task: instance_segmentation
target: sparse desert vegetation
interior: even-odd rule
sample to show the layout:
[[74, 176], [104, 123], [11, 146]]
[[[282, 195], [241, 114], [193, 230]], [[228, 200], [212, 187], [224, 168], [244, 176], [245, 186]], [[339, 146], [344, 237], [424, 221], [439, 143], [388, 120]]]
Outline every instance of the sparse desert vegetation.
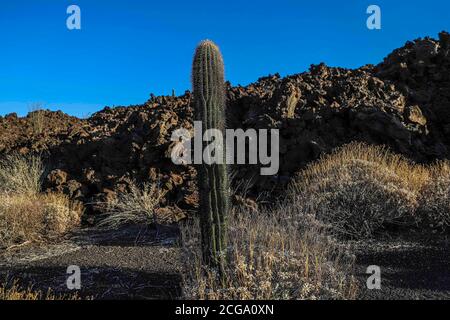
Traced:
[[4, 248], [34, 241], [50, 240], [62, 235], [79, 225], [84, 206], [78, 202], [71, 201], [68, 196], [57, 193], [41, 193], [41, 182], [45, 171], [44, 166], [39, 156], [22, 156], [17, 153], [6, 157], [0, 161], [0, 248]]
[[164, 191], [156, 184], [151, 184], [145, 183], [140, 187], [134, 183], [130, 185], [130, 191], [120, 194], [106, 203], [106, 217], [97, 225], [102, 228], [117, 228], [126, 224], [133, 224], [154, 222], [158, 223], [158, 218], [162, 221], [164, 221], [164, 217], [156, 217], [155, 209], [157, 209], [161, 200], [164, 196]]
[[38, 135], [42, 133], [44, 131], [46, 123], [46, 119], [45, 114], [40, 103], [34, 103], [30, 108], [30, 112], [28, 113], [28, 117], [32, 131], [33, 134]]
[[442, 161], [430, 167], [428, 178], [421, 191], [419, 212], [422, 216], [424, 221], [433, 227], [444, 228], [450, 228], [450, 162], [446, 161]]
[[307, 212], [316, 216], [319, 220], [330, 224], [336, 234], [357, 238], [369, 237], [388, 225], [410, 223], [416, 220], [416, 210], [418, 206], [418, 197], [423, 183], [427, 180], [428, 172], [424, 167], [412, 164], [401, 156], [390, 153], [386, 148], [368, 146], [364, 144], [354, 143], [340, 149], [310, 165], [298, 175], [292, 185], [291, 193], [294, 204], [301, 207]]
[[201, 257], [199, 227], [192, 223], [183, 227], [184, 258], [186, 262], [185, 287], [184, 295], [188, 298], [197, 299], [354, 299], [358, 290], [353, 274], [351, 253], [341, 238], [362, 239], [374, 237], [383, 232], [389, 232], [389, 227], [398, 226], [427, 230], [427, 224], [432, 223], [439, 227], [448, 226], [450, 177], [448, 162], [443, 162], [428, 166], [414, 164], [384, 147], [367, 145], [362, 143], [351, 143], [322, 158], [301, 171], [291, 185], [290, 193], [285, 202], [277, 207], [260, 211], [234, 210], [229, 222], [229, 243], [227, 253], [228, 264], [223, 283], [216, 271], [203, 264]]
[[35, 155], [21, 155], [18, 153], [13, 153], [7, 155], [0, 160], [0, 193], [4, 194], [31, 195], [41, 193], [41, 186], [45, 169], [40, 157]]
[[227, 265], [225, 269], [224, 282], [215, 269], [210, 268], [202, 263], [199, 228], [197, 222], [190, 222], [182, 228], [183, 261], [186, 267], [184, 278], [184, 297], [190, 299], [245, 299], [354, 299], [357, 294], [357, 284], [352, 274], [353, 258], [346, 248], [327, 235], [326, 227], [311, 215], [307, 215], [296, 206], [287, 204], [271, 210], [253, 212], [242, 210], [235, 210], [230, 218], [228, 230], [229, 242], [227, 253]]
[[449, 184], [448, 163], [439, 163], [427, 166], [412, 163], [402, 156], [390, 152], [387, 148], [378, 146], [370, 146], [360, 143], [352, 143], [341, 148], [329, 155], [310, 165], [298, 175], [292, 185], [291, 194], [293, 203], [304, 211], [315, 216], [319, 220], [332, 226], [334, 233], [342, 236], [361, 239], [372, 236], [392, 226], [417, 227], [426, 227], [425, 221], [433, 221], [437, 225], [443, 226], [448, 223]]

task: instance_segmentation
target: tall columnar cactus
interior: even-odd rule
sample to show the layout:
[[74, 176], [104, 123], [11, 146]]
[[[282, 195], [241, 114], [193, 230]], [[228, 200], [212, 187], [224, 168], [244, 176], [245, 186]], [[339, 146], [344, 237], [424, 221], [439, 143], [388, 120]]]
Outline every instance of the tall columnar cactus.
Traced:
[[[225, 152], [225, 148], [223, 148], [223, 163], [206, 164], [203, 160], [198, 166], [198, 180], [200, 199], [200, 221], [201, 225], [203, 258], [208, 265], [223, 270], [226, 258], [225, 251], [227, 244], [227, 217], [229, 209], [229, 186]], [[207, 40], [200, 43], [196, 50], [193, 63], [192, 76], [195, 114], [195, 119], [202, 122], [203, 131], [210, 129], [216, 129], [221, 131], [225, 138], [225, 99], [224, 66], [222, 57], [219, 48], [211, 41]], [[223, 147], [226, 144], [222, 141]], [[203, 151], [205, 146], [203, 141]]]

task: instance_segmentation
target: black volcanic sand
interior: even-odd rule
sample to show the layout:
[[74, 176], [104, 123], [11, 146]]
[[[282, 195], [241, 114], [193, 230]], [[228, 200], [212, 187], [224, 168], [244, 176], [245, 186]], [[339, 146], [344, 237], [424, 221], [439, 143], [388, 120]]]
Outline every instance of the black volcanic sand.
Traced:
[[[360, 298], [370, 300], [435, 300], [450, 299], [450, 238], [442, 236], [437, 236], [433, 238], [418, 236], [409, 236], [408, 239], [403, 238], [397, 239], [388, 239], [377, 241], [366, 241], [355, 244], [355, 248], [357, 260], [356, 273], [361, 283]], [[366, 284], [367, 279], [370, 275], [366, 274], [366, 270], [369, 265], [378, 265], [381, 270], [381, 290], [368, 290]]]
[[67, 266], [76, 265], [81, 268], [81, 289], [79, 294], [82, 298], [105, 299], [173, 299], [179, 297], [181, 293], [181, 284], [179, 250], [175, 245], [178, 237], [178, 229], [171, 227], [150, 228], [143, 226], [133, 226], [114, 231], [85, 230], [76, 234], [73, 238], [62, 243], [44, 247], [31, 247], [4, 254], [0, 262], [0, 279], [10, 281], [17, 278], [23, 286], [31, 284], [34, 289], [46, 292], [50, 287], [53, 293], [60, 294], [74, 293], [67, 289]]

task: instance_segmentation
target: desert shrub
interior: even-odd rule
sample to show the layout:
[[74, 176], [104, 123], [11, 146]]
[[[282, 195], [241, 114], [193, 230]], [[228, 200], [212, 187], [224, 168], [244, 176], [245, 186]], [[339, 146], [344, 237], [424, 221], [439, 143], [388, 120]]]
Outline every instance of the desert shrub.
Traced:
[[164, 195], [164, 191], [156, 184], [150, 184], [146, 183], [141, 187], [139, 187], [134, 183], [130, 185], [130, 192], [121, 193], [116, 197], [106, 204], [106, 208], [107, 216], [99, 223], [99, 227], [110, 229], [117, 228], [125, 224], [143, 223], [155, 220], [155, 209], [157, 209]]
[[52, 239], [69, 231], [79, 224], [83, 208], [82, 204], [78, 202], [73, 202], [66, 196], [62, 194], [45, 194], [39, 193], [41, 189], [41, 181], [45, 168], [39, 156], [25, 156], [17, 154], [12, 154], [4, 157], [0, 162], [0, 248], [12, 246], [19, 243]]
[[273, 210], [261, 211], [244, 211], [240, 209], [234, 210], [229, 222], [228, 264], [225, 270], [224, 283], [214, 270], [202, 264], [200, 238], [198, 221], [186, 223], [182, 226], [183, 259], [185, 263], [184, 282], [184, 297], [188, 299], [328, 299], [353, 299], [356, 295], [356, 281], [350, 274], [352, 273], [353, 258], [331, 238], [326, 236], [324, 232], [325, 227], [311, 216], [299, 211], [293, 205], [285, 205]]
[[419, 211], [425, 222], [433, 227], [450, 228], [450, 163], [447, 161], [430, 166], [429, 170], [430, 172], [429, 177], [422, 190], [420, 200], [420, 207]]
[[418, 197], [423, 184], [428, 179], [428, 173], [425, 167], [412, 164], [401, 156], [390, 153], [386, 148], [369, 146], [358, 143], [352, 143], [344, 147], [312, 164], [299, 174], [291, 186], [291, 198], [295, 205], [302, 208], [305, 212], [315, 215], [319, 220], [331, 225], [335, 233], [342, 236], [357, 238], [369, 237], [380, 231], [385, 227], [392, 224], [401, 224], [412, 225], [421, 220], [416, 215], [416, 210], [418, 206]]
[[42, 179], [44, 172], [44, 166], [40, 157], [35, 155], [21, 155], [16, 153], [4, 156], [0, 161], [0, 192], [3, 193], [28, 194], [36, 194], [40, 192], [41, 188]]
[[42, 133], [44, 131], [45, 127], [45, 114], [41, 107], [41, 103], [35, 103], [30, 107], [30, 111], [27, 116], [30, 123], [31, 129], [33, 133], [33, 134], [38, 135]]
[[60, 194], [37, 194], [33, 195], [25, 194], [15, 194], [7, 193], [5, 194], [0, 194], [0, 248], [12, 246], [19, 243], [35, 241], [51, 240], [64, 234], [79, 225], [83, 209], [82, 203], [76, 202], [72, 202], [67, 196]]
[[57, 237], [66, 233], [78, 226], [81, 220], [81, 216], [84, 210], [83, 203], [76, 201], [71, 201], [68, 196], [60, 194], [50, 193], [41, 196], [43, 207], [43, 214], [45, 229], [45, 235], [48, 237]]

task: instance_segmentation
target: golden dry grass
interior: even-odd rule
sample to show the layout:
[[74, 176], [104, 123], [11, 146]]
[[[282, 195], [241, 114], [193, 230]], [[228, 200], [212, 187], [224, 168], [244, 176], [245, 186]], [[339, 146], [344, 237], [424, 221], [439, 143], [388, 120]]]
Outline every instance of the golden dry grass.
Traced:
[[60, 194], [37, 194], [33, 195], [15, 194], [0, 194], [0, 247], [4, 248], [25, 242], [34, 241], [52, 240], [64, 234], [79, 225], [83, 211], [83, 207], [81, 203], [71, 201], [67, 196]]
[[372, 164], [380, 170], [384, 169], [393, 173], [408, 184], [411, 189], [417, 192], [421, 188], [429, 173], [426, 167], [412, 163], [402, 156], [391, 152], [387, 147], [381, 146], [373, 146], [362, 143], [353, 142], [335, 150], [333, 153], [324, 156], [319, 160], [311, 164], [304, 170], [300, 174], [294, 186], [294, 191], [302, 191], [303, 187], [307, 187], [317, 182], [317, 178], [321, 178], [319, 184], [323, 179], [325, 183], [330, 180], [339, 176], [341, 169], [351, 162], [358, 161], [362, 163]]
[[450, 162], [448, 161], [437, 163], [429, 168], [429, 178], [424, 185], [421, 192], [419, 213], [424, 216], [424, 221], [434, 228], [436, 227], [441, 228], [450, 228]]
[[184, 279], [184, 299], [252, 299], [352, 299], [356, 297], [358, 287], [352, 275], [353, 259], [336, 241], [324, 234], [324, 226], [312, 217], [299, 212], [294, 206], [288, 205], [264, 212], [235, 211], [230, 219], [229, 229], [228, 266], [226, 267], [225, 282], [221, 282], [215, 271], [202, 264], [201, 257], [199, 228], [196, 222], [182, 226], [183, 249], [185, 266]]
[[448, 225], [449, 221], [450, 185], [449, 163], [443, 163], [427, 166], [412, 163], [400, 155], [391, 153], [387, 148], [378, 146], [370, 146], [360, 143], [352, 143], [341, 148], [310, 165], [298, 175], [292, 184], [290, 192], [290, 200], [304, 212], [314, 215], [317, 219], [332, 226], [333, 231], [340, 236], [355, 238], [364, 238], [373, 236], [394, 225], [424, 228], [424, 221], [432, 221], [433, 224]]
[[65, 195], [52, 193], [46, 194], [40, 193], [42, 176], [44, 171], [44, 167], [39, 157], [35, 156], [27, 157], [15, 154], [5, 157], [0, 163], [0, 249], [5, 248], [26, 242], [49, 240], [59, 237], [79, 224], [84, 209], [81, 203], [72, 201]]

